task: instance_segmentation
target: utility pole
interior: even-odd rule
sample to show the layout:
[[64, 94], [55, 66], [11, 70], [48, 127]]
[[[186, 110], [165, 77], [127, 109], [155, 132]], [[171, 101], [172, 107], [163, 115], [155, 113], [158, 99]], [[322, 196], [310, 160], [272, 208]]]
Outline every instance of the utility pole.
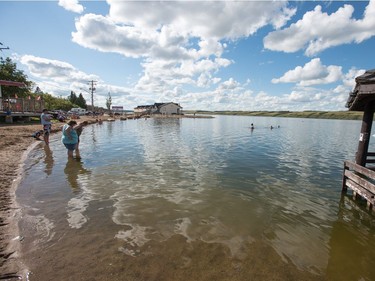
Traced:
[[92, 109], [93, 113], [95, 111], [94, 108], [94, 91], [97, 89], [93, 86], [95, 86], [97, 81], [92, 80], [88, 82], [92, 83], [91, 84], [91, 87], [89, 89], [91, 92], [91, 99]]

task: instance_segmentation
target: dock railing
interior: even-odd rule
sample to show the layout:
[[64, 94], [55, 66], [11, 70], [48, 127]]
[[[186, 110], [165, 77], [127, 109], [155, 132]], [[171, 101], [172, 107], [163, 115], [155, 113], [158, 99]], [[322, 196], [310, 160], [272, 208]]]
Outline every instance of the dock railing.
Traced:
[[42, 100], [38, 100], [30, 98], [31, 99], [25, 98], [11, 98], [1, 99], [0, 97], [0, 111], [8, 111], [20, 113], [31, 112], [41, 113], [44, 107], [44, 101]]
[[[364, 167], [350, 161], [344, 161], [344, 170], [342, 192], [346, 193], [348, 188], [352, 189], [353, 193], [353, 196], [356, 200], [359, 196], [367, 201], [367, 206], [371, 211], [375, 203], [375, 171], [369, 167]], [[369, 159], [365, 162], [370, 163], [375, 163], [375, 160]], [[367, 153], [369, 157], [370, 156], [375, 156], [375, 153]], [[369, 154], [374, 154], [370, 155]]]

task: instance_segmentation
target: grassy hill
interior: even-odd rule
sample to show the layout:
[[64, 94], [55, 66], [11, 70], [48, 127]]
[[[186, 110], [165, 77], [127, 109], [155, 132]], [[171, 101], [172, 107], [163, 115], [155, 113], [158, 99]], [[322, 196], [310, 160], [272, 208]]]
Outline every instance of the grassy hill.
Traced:
[[299, 112], [285, 111], [200, 111], [202, 110], [194, 111], [188, 111], [188, 110], [184, 113], [191, 113], [217, 115], [229, 115], [252, 116], [277, 117], [303, 118], [329, 119], [362, 120], [363, 112], [345, 111], [303, 111]]

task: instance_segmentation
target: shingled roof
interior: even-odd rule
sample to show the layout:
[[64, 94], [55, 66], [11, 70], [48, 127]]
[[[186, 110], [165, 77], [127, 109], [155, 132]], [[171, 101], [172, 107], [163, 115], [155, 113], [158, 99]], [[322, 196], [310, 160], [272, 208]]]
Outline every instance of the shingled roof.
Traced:
[[365, 72], [363, 75], [356, 77], [355, 82], [356, 80], [356, 85], [353, 91], [349, 93], [349, 97], [346, 104], [346, 107], [349, 108], [349, 111], [364, 111], [366, 105], [371, 102], [375, 101], [375, 69], [373, 69]]

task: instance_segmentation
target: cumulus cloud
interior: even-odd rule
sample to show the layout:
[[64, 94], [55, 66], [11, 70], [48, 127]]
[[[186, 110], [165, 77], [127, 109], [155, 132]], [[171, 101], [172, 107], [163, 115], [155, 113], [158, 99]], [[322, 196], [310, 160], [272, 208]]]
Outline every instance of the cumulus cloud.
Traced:
[[272, 79], [272, 83], [296, 83], [300, 86], [309, 86], [313, 85], [334, 83], [342, 78], [342, 67], [333, 65], [329, 66], [322, 65], [320, 58], [313, 59], [302, 67], [298, 65], [295, 69], [287, 71], [282, 77], [278, 78]]
[[143, 56], [148, 56], [156, 41], [155, 34], [151, 32], [128, 26], [118, 26], [114, 21], [107, 17], [101, 15], [87, 14], [78, 19], [75, 24], [77, 31], [72, 33], [72, 40], [82, 46], [104, 52], [112, 52], [119, 53], [125, 56], [136, 58]]
[[[157, 2], [120, 1], [108, 0], [110, 10], [109, 15], [86, 14], [77, 18], [75, 23], [76, 29], [72, 34], [72, 40], [81, 46], [103, 52], [117, 53], [129, 58], [140, 59], [142, 68], [142, 72], [130, 88], [105, 84], [97, 75], [84, 73], [69, 63], [30, 56], [23, 56], [21, 62], [27, 66], [32, 75], [39, 78], [43, 91], [50, 87], [49, 92], [65, 96], [69, 94], [71, 90], [80, 92], [80, 88], [87, 88], [87, 81], [98, 80], [95, 96], [95, 104], [104, 105], [109, 91], [114, 105], [124, 105], [128, 110], [140, 104], [175, 101], [180, 103], [186, 109], [231, 110], [335, 110], [344, 109], [344, 102], [355, 76], [362, 71], [354, 69], [343, 75], [341, 67], [334, 65], [323, 65], [318, 57], [303, 65], [288, 71], [279, 78], [272, 79], [272, 83], [296, 83], [294, 88], [280, 96], [270, 94], [266, 91], [252, 89], [250, 78], [245, 77], [243, 83], [235, 78], [223, 79], [219, 77], [220, 71], [236, 62], [225, 57], [228, 51], [227, 46], [238, 39], [249, 37], [265, 26], [271, 25], [276, 29], [282, 28], [295, 13], [295, 9], [289, 8], [287, 2], [278, 1], [270, 2], [236, 2], [228, 1], [206, 2], [173, 1]], [[335, 82], [331, 89], [319, 89], [313, 87], [319, 84], [329, 85]], [[307, 36], [300, 48], [307, 45], [311, 37]], [[329, 17], [317, 9], [310, 12]], [[292, 27], [270, 34], [282, 34]], [[351, 14], [343, 13], [343, 19], [351, 18]], [[303, 26], [305, 17], [298, 23]], [[281, 43], [285, 44], [281, 35]]]
[[[86, 74], [68, 63], [55, 60], [50, 60], [28, 55], [19, 58], [20, 62], [28, 67], [30, 73], [37, 78], [37, 84], [42, 90], [58, 96], [68, 96], [71, 90], [82, 94], [90, 105], [91, 97], [89, 93], [80, 89], [89, 87], [87, 82], [91, 80], [98, 81], [94, 98], [95, 105], [103, 106], [110, 91], [113, 105], [125, 105], [128, 110], [142, 104], [151, 104], [155, 102], [161, 102], [178, 101], [186, 109], [225, 110], [293, 110], [297, 111], [306, 110], [344, 110], [345, 102], [352, 87], [349, 82], [365, 71], [353, 69], [342, 75], [342, 84], [331, 89], [322, 90], [318, 88], [302, 86], [296, 86], [291, 92], [278, 96], [272, 95], [264, 91], [256, 92], [248, 88], [251, 83], [247, 80], [242, 83], [233, 78], [224, 81], [214, 80], [211, 76], [203, 77], [196, 77], [215, 87], [204, 91], [198, 90], [187, 91], [184, 84], [196, 83], [182, 75], [170, 75], [167, 79], [154, 77], [149, 77], [147, 72], [141, 79], [149, 79], [148, 83], [140, 83], [137, 87], [131, 88], [109, 85], [93, 74]], [[167, 69], [171, 66], [160, 60], [159, 64], [151, 63], [146, 69]], [[195, 70], [190, 66], [184, 66], [181, 68]], [[173, 70], [177, 73], [182, 69], [177, 68]], [[210, 67], [216, 68], [212, 64]]]
[[294, 110], [298, 111], [303, 110], [321, 110], [325, 111], [334, 110], [345, 110], [345, 104], [349, 93], [355, 85], [355, 78], [366, 71], [353, 68], [346, 73], [341, 73], [339, 82], [331, 88], [326, 89], [298, 84], [289, 94], [285, 94], [279, 101], [279, 103], [285, 102], [289, 109], [287, 110]]
[[51, 79], [55, 81], [66, 82], [70, 82], [74, 81], [79, 82], [85, 82], [85, 84], [87, 80], [94, 80], [98, 78], [93, 75], [89, 75], [80, 71], [70, 64], [65, 62], [38, 57], [30, 55], [25, 55], [20, 58], [20, 62], [28, 67], [29, 72], [36, 77], [41, 78], [47, 78]]
[[317, 5], [314, 10], [305, 13], [302, 19], [284, 29], [275, 31], [268, 34], [263, 41], [265, 49], [276, 51], [281, 51], [289, 53], [295, 52], [304, 49], [307, 56], [313, 56], [326, 49], [336, 46], [355, 42], [360, 43], [367, 39], [372, 38], [375, 34], [375, 0], [370, 1], [364, 13], [363, 18], [358, 20], [353, 18], [354, 6], [346, 4], [335, 12], [331, 14], [324, 13], [321, 6]]
[[355, 78], [365, 73], [366, 70], [364, 69], [360, 69], [352, 68], [348, 71], [349, 72], [345, 74], [343, 78], [343, 85], [348, 88], [354, 88], [356, 83], [355, 80]]
[[[227, 38], [233, 39], [253, 34], [261, 27], [271, 24], [276, 28], [282, 27], [295, 13], [295, 9], [288, 8], [287, 1], [263, 2], [258, 2], [246, 1], [242, 2], [222, 1], [213, 2], [209, 1], [203, 1], [198, 3], [194, 1], [170, 1], [158, 2], [124, 1], [108, 0], [110, 7], [110, 17], [115, 21], [123, 24], [155, 30], [161, 29], [164, 26], [170, 26], [185, 37], [188, 35], [192, 37], [203, 38], [214, 38], [218, 39]], [[142, 11], [142, 17], [139, 16], [139, 11]]]
[[91, 101], [90, 94], [83, 90], [88, 88], [88, 82], [93, 80], [98, 82], [97, 85], [97, 90], [95, 94], [96, 99], [104, 101], [105, 105], [105, 99], [109, 91], [113, 97], [120, 96], [125, 96], [129, 95], [129, 90], [123, 87], [105, 84], [98, 76], [82, 72], [70, 64], [66, 62], [38, 57], [30, 55], [24, 55], [17, 59], [26, 66], [30, 74], [34, 76], [37, 86], [42, 89], [42, 91], [58, 96], [62, 96], [64, 97], [69, 95], [71, 90], [77, 93], [81, 92], [86, 99]]
[[[82, 46], [105, 52], [116, 52], [128, 57], [149, 57], [159, 59], [175, 58], [187, 59], [191, 58], [198, 59], [202, 57], [221, 56], [225, 46], [219, 40], [233, 40], [254, 34], [259, 28], [272, 24], [276, 27], [282, 27], [291, 17], [295, 13], [295, 9], [289, 9], [286, 2], [281, 1], [273, 2], [229, 2], [225, 1], [211, 2], [204, 1], [199, 3], [186, 1], [147, 2], [133, 1], [123, 1], [109, 0], [110, 11], [108, 16], [89, 14], [84, 15], [76, 20], [76, 32], [72, 33], [73, 41]], [[143, 16], [138, 16], [141, 10]]]
[[214, 75], [221, 69], [228, 66], [234, 62], [223, 57], [228, 42], [252, 35], [260, 28], [270, 24], [279, 29], [294, 15], [295, 9], [288, 8], [288, 3], [284, 1], [266, 2], [239, 2], [225, 1], [209, 2], [203, 1], [198, 3], [186, 1], [164, 1], [160, 2], [148, 1], [125, 1], [107, 0], [110, 8], [108, 15], [86, 14], [75, 20], [76, 31], [72, 33], [72, 41], [82, 46], [104, 52], [111, 52], [118, 53], [126, 57], [142, 59], [143, 74], [136, 85], [136, 89], [141, 89], [151, 93], [168, 91], [182, 85], [207, 88], [221, 80]]
[[79, 5], [78, 0], [59, 0], [58, 3], [58, 5], [64, 8], [69, 11], [76, 12], [74, 13], [79, 13], [79, 14], [83, 12], [84, 11], [84, 7], [80, 4]]
[[214, 59], [202, 59], [197, 61], [191, 60], [180, 62], [174, 62], [162, 60], [150, 60], [141, 64], [144, 69], [142, 77], [137, 81], [136, 89], [146, 91], [150, 93], [161, 92], [165, 92], [167, 89], [177, 87], [175, 86], [201, 87], [205, 88], [217, 83], [221, 79], [214, 76], [214, 73], [220, 69], [228, 66], [232, 63], [230, 60], [222, 58], [216, 58]]

